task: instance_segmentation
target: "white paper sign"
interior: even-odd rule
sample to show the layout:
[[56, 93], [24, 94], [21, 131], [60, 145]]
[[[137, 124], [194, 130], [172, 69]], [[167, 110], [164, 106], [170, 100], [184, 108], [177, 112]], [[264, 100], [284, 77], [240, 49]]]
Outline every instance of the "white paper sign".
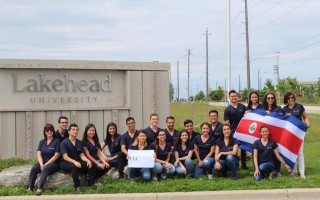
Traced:
[[128, 167], [131, 168], [153, 168], [154, 166], [155, 159], [154, 156], [154, 150], [133, 150], [129, 149], [128, 152], [129, 159], [128, 160]]

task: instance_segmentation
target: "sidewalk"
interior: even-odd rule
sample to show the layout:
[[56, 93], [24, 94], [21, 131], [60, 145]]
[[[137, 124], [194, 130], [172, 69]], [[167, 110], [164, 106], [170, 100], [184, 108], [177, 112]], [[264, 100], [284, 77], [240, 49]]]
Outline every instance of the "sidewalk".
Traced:
[[249, 190], [227, 191], [212, 191], [190, 192], [157, 193], [139, 193], [117, 194], [103, 194], [63, 195], [53, 195], [51, 196], [43, 195], [39, 197], [37, 196], [20, 196], [0, 197], [1, 200], [17, 200], [40, 199], [49, 199], [55, 200], [59, 199], [64, 200], [106, 200], [104, 199], [113, 200], [182, 200], [194, 200], [192, 199], [201, 200], [243, 200], [241, 199], [250, 200], [268, 200], [272, 199], [283, 200], [306, 200], [304, 199], [313, 200], [320, 199], [320, 188], [313, 189], [286, 189], [264, 190]]

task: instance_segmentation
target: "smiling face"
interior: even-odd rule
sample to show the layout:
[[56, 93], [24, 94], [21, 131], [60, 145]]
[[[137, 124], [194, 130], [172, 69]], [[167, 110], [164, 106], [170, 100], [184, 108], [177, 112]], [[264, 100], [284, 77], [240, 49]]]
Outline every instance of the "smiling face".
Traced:
[[116, 134], [116, 128], [113, 126], [109, 126], [108, 131], [110, 134], [112, 136]]
[[133, 131], [135, 131], [136, 127], [135, 129], [135, 121], [133, 120], [129, 120], [127, 123], [128, 130]]
[[211, 112], [209, 116], [210, 121], [213, 123], [217, 122], [218, 120], [218, 114], [214, 112]]
[[185, 128], [189, 134], [190, 133], [193, 131], [193, 123], [188, 123], [185, 125]]
[[188, 141], [189, 137], [188, 133], [187, 132], [183, 132], [180, 137], [180, 138], [182, 142], [182, 143], [186, 143]]
[[231, 130], [229, 126], [223, 126], [223, 130], [222, 128], [223, 132], [223, 133], [225, 137], [229, 137], [231, 133]]
[[252, 95], [251, 93], [250, 99], [253, 104], [254, 104], [258, 103], [259, 99], [257, 94], [253, 93]]
[[69, 124], [67, 119], [60, 119], [59, 126], [60, 129], [63, 130], [67, 130], [68, 128], [68, 124]]
[[158, 127], [159, 119], [159, 117], [157, 116], [151, 116], [150, 121], [150, 125], [154, 127]]
[[141, 144], [145, 144], [147, 139], [147, 137], [145, 133], [141, 132], [140, 132], [137, 137], [137, 139], [140, 145]]
[[237, 93], [230, 93], [229, 98], [232, 103], [237, 103], [238, 101], [238, 97]]
[[166, 123], [167, 127], [169, 130], [173, 130], [175, 125], [175, 120], [173, 119], [167, 119]]
[[205, 135], [209, 135], [209, 126], [206, 124], [204, 124], [201, 128], [202, 134]]
[[158, 134], [157, 139], [158, 137], [159, 141], [164, 142], [166, 139], [166, 135], [164, 131], [160, 131]]
[[87, 137], [92, 139], [95, 135], [96, 133], [95, 128], [94, 127], [90, 127], [87, 132]]
[[268, 138], [269, 134], [269, 129], [266, 127], [262, 127], [260, 131], [260, 133], [263, 139], [264, 138]]
[[266, 98], [266, 100], [268, 104], [269, 105], [273, 105], [275, 100], [275, 96], [272, 94], [268, 94]]
[[77, 127], [72, 126], [74, 127], [70, 127], [69, 134], [70, 136], [77, 137], [79, 133], [79, 128]]

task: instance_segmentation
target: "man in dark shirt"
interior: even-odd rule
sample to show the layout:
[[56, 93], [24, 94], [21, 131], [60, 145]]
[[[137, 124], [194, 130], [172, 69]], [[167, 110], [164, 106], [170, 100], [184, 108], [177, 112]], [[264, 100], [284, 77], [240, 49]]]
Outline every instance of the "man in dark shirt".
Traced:
[[166, 141], [172, 145], [170, 146], [174, 146], [174, 144], [179, 134], [179, 131], [174, 128], [175, 124], [175, 118], [172, 116], [168, 116], [166, 119], [166, 123], [167, 127], [164, 131], [166, 134]]
[[[229, 93], [230, 105], [226, 107], [224, 113], [224, 117], [225, 123], [230, 125], [233, 134], [235, 132], [246, 110], [246, 106], [240, 103], [238, 103], [238, 93], [234, 90], [230, 90]], [[241, 161], [242, 169], [248, 170], [248, 168], [246, 164], [246, 151], [241, 149]]]
[[56, 131], [54, 137], [55, 137], [61, 142], [65, 139], [69, 137], [68, 128], [68, 123], [69, 125], [68, 118], [65, 116], [60, 116], [58, 119], [59, 128]]
[[124, 168], [127, 164], [128, 160], [128, 150], [134, 141], [136, 137], [137, 131], [135, 125], [135, 119], [132, 117], [128, 117], [126, 120], [126, 124], [128, 128], [128, 131], [121, 135], [120, 143], [121, 147], [121, 153], [118, 154], [118, 165], [119, 179], [123, 179], [124, 177]]
[[150, 126], [144, 129], [147, 135], [147, 141], [148, 145], [149, 145], [155, 142], [156, 138], [156, 135], [157, 137], [159, 130], [160, 132], [160, 128], [158, 126], [159, 121], [159, 117], [158, 114], [154, 113], [153, 112], [150, 116]]

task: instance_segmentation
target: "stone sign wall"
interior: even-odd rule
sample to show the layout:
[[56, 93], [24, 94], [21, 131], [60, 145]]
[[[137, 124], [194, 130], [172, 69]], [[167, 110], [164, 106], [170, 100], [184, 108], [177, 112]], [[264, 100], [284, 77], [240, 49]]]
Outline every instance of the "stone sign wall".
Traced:
[[78, 123], [80, 130], [79, 139], [81, 139], [84, 128], [88, 123], [95, 123], [100, 140], [104, 138], [107, 124], [112, 121], [118, 124], [119, 134], [126, 131], [125, 119], [129, 116], [135, 117], [137, 129], [147, 127], [149, 123], [149, 115], [154, 112], [159, 114], [161, 127], [165, 127], [165, 119], [169, 114], [169, 76], [168, 72], [170, 65], [166, 63], [150, 62], [152, 63], [125, 62], [81, 61], [28, 60], [0, 60], [0, 89], [1, 93], [0, 104], [0, 158], [16, 157], [29, 158], [35, 158], [38, 141], [43, 138], [43, 127], [45, 123], [51, 123], [58, 129], [57, 117], [64, 115], [68, 117], [70, 122]]

